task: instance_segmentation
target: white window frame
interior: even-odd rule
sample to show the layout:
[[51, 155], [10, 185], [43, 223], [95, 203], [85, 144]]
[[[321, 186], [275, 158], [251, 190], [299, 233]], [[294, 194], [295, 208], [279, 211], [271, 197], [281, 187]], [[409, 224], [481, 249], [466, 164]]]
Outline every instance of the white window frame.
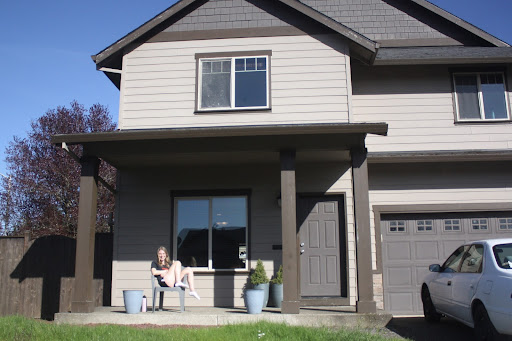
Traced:
[[[263, 54], [259, 55], [253, 55], [249, 54], [247, 55], [225, 56], [199, 58], [198, 61], [197, 71], [198, 75], [197, 94], [197, 111], [201, 112], [224, 111], [237, 111], [270, 109], [270, 55]], [[235, 81], [236, 76], [235, 65], [235, 59], [247, 59], [250, 58], [265, 58], [266, 62], [266, 70], [265, 68], [266, 76], [266, 102], [265, 106], [239, 107], [235, 106]], [[231, 60], [230, 85], [230, 100], [231, 106], [227, 107], [201, 108], [202, 89], [202, 81], [203, 71], [202, 64], [203, 62], [223, 60], [227, 60]]]
[[[502, 71], [489, 71], [485, 72], [453, 72], [452, 77], [453, 91], [456, 114], [456, 122], [497, 122], [510, 121], [509, 97], [509, 93], [507, 89], [506, 78], [506, 74]], [[483, 96], [481, 86], [481, 74], [501, 74], [503, 81], [505, 101], [507, 116], [506, 118], [490, 119], [485, 118], [485, 109]], [[469, 75], [476, 76], [477, 81], [478, 101], [479, 105], [480, 119], [472, 118], [462, 118], [460, 117], [456, 83], [455, 78], [459, 75]]]
[[178, 242], [178, 206], [177, 204], [178, 200], [209, 200], [208, 209], [208, 267], [193, 267], [194, 270], [203, 272], [226, 271], [245, 272], [249, 270], [249, 259], [247, 256], [244, 268], [226, 269], [217, 269], [213, 268], [212, 222], [213, 222], [212, 215], [212, 202], [214, 198], [220, 198], [224, 197], [235, 198], [245, 198], [246, 208], [245, 226], [246, 226], [245, 234], [246, 248], [246, 256], [247, 254], [249, 239], [249, 195], [207, 195], [203, 196], [199, 195], [200, 196], [178, 196], [174, 197], [173, 228], [173, 260], [177, 260]]

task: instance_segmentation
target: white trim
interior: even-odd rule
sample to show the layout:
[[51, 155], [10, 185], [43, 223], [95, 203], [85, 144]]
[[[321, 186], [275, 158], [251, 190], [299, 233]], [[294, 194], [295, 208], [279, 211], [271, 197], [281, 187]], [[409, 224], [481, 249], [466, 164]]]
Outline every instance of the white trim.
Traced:
[[[452, 75], [452, 80], [455, 98], [456, 120], [458, 122], [497, 122], [504, 121], [502, 122], [510, 121], [510, 113], [509, 102], [507, 98], [508, 94], [506, 85], [506, 81], [505, 72], [501, 71], [488, 71], [486, 72], [454, 72]], [[502, 76], [503, 84], [503, 91], [505, 103], [505, 107], [507, 116], [506, 118], [489, 119], [485, 118], [485, 106], [482, 89], [481, 79], [481, 75], [485, 74], [499, 74]], [[462, 118], [460, 117], [458, 97], [457, 90], [457, 85], [455, 79], [457, 75], [471, 75], [476, 77], [477, 84], [477, 92], [479, 108], [480, 119], [472, 118]]]
[[[197, 69], [198, 77], [197, 106], [197, 110], [201, 112], [220, 111], [218, 110], [229, 111], [249, 110], [262, 109], [270, 109], [270, 72], [269, 55], [246, 55], [248, 56], [240, 55], [242, 56], [223, 57], [203, 58], [199, 58]], [[235, 107], [235, 83], [236, 79], [235, 60], [238, 59], [246, 59], [251, 58], [257, 59], [260, 58], [265, 58], [266, 63], [265, 67], [266, 77], [266, 102], [265, 106], [241, 107]], [[205, 61], [213, 61], [216, 60], [231, 60], [230, 83], [230, 102], [231, 106], [229, 107], [202, 108], [202, 81], [203, 71], [202, 63]], [[253, 71], [258, 71], [257, 68]]]

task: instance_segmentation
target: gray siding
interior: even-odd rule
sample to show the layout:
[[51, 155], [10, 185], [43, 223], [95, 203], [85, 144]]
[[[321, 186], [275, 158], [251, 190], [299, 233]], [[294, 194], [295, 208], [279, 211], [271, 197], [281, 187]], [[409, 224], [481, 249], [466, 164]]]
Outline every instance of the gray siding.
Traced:
[[302, 0], [302, 2], [309, 6], [373, 40], [407, 39], [430, 38], [446, 38], [447, 36], [404, 12], [381, 0], [337, 0], [333, 1], [317, 0]]
[[[302, 0], [303, 3], [361, 34], [373, 40], [448, 38], [448, 36], [405, 12], [381, 0], [336, 0], [332, 1], [318, 0]], [[282, 6], [273, 15], [256, 6], [269, 6], [268, 2], [260, 5], [258, 0], [249, 2], [242, 0], [211, 0], [206, 3], [172, 25], [163, 32], [175, 32], [198, 31], [221, 29], [253, 28], [268, 27], [290, 27], [290, 16], [283, 11]], [[271, 6], [271, 11], [277, 10]]]
[[163, 32], [199, 31], [203, 30], [224, 29], [271, 27], [280, 27], [289, 26], [288, 24], [263, 10], [248, 2], [241, 0], [211, 0], [193, 11], [185, 17], [179, 20]]
[[369, 135], [365, 141], [370, 152], [445, 150], [472, 150], [493, 149], [512, 150], [512, 130], [509, 122], [496, 123], [455, 123], [455, 119], [450, 69], [445, 66], [418, 66], [375, 67], [371, 68], [353, 66], [352, 85], [353, 93], [352, 100], [354, 122], [385, 122], [389, 124], [388, 137]]
[[[281, 244], [281, 215], [277, 200], [280, 190], [279, 164], [269, 165], [226, 166], [206, 165], [191, 168], [179, 167], [155, 169], [123, 170], [118, 184], [120, 198], [115, 229], [114, 256], [112, 286], [112, 306], [119, 306], [123, 304], [122, 289], [143, 289], [147, 297], [151, 300], [150, 263], [156, 256], [156, 249], [161, 245], [171, 248], [171, 205], [170, 190], [251, 189], [250, 252], [251, 265], [253, 269], [258, 258], [263, 260], [269, 277], [273, 275], [281, 263], [281, 250], [272, 250], [272, 245]], [[349, 281], [352, 305], [357, 296], [356, 283], [355, 252], [352, 196], [351, 191], [351, 174], [349, 165], [334, 164], [307, 165], [298, 165], [297, 190], [301, 192], [327, 192], [346, 193], [347, 201], [347, 226]], [[242, 294], [244, 286], [247, 282], [249, 273], [243, 272], [227, 275], [216, 275], [204, 271], [197, 274], [196, 286], [201, 298], [201, 302], [187, 297], [186, 305], [211, 306], [243, 306]], [[165, 305], [177, 305], [177, 295], [166, 295]], [[321, 179], [314, 183], [311, 179]]]

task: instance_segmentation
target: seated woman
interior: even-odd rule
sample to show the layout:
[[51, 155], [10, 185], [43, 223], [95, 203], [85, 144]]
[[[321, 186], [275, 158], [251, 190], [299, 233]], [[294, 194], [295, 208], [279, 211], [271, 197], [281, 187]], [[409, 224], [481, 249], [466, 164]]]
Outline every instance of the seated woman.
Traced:
[[182, 270], [181, 261], [175, 261], [171, 263], [167, 249], [162, 246], [157, 249], [157, 261], [153, 261], [151, 265], [151, 270], [153, 275], [158, 277], [158, 283], [163, 287], [181, 287], [188, 288], [189, 286], [182, 282], [185, 275], [188, 275], [188, 282], [190, 286], [190, 290], [189, 295], [194, 297], [199, 300], [201, 299], [194, 288], [194, 274], [191, 268], [187, 267]]

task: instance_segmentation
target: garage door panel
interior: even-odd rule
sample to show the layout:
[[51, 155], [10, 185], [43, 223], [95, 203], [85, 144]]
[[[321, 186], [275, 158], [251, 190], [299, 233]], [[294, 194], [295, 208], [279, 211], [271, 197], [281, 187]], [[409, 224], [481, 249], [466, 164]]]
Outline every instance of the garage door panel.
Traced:
[[387, 275], [388, 280], [387, 284], [391, 286], [396, 287], [402, 286], [409, 287], [412, 285], [413, 281], [411, 269], [410, 267], [395, 267], [387, 269]]
[[415, 242], [415, 259], [418, 260], [434, 260], [432, 261], [439, 259], [439, 255], [440, 257], [438, 242], [434, 240], [430, 241], [425, 241]]
[[411, 260], [411, 247], [409, 241], [404, 241], [402, 242], [390, 242], [386, 244], [385, 251], [387, 255], [387, 259], [394, 261], [406, 261]]
[[[442, 264], [451, 253], [459, 246], [474, 240], [483, 239], [512, 237], [512, 224], [508, 232], [507, 220], [502, 219], [512, 216], [512, 212], [462, 212], [452, 213], [390, 214], [381, 216], [382, 249], [384, 309], [396, 315], [419, 315], [423, 314], [420, 293], [422, 281], [429, 272], [427, 267], [431, 264]], [[501, 216], [502, 221], [500, 230], [499, 220]]]
[[427, 263], [417, 265], [414, 269], [416, 275], [416, 279], [415, 283], [418, 289], [418, 292], [425, 277], [429, 272], [428, 268], [430, 264], [435, 264], [439, 261], [436, 260], [436, 263], [432, 263], [426, 264]]
[[440, 256], [441, 261], [439, 261], [440, 264], [449, 256], [460, 246], [467, 242], [463, 239], [458, 239], [456, 240], [452, 240], [442, 241], [443, 253], [441, 258]]
[[390, 311], [394, 311], [399, 312], [402, 314], [413, 314], [415, 309], [414, 308], [415, 296], [413, 292], [390, 292], [385, 295], [385, 303], [390, 307]]

